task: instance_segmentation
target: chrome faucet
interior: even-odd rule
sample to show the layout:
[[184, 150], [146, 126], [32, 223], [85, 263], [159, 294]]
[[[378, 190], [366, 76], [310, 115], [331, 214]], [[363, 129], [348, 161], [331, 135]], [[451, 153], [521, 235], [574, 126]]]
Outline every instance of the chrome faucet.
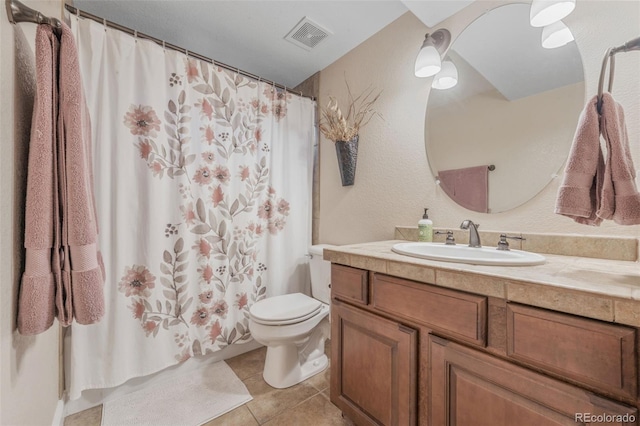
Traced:
[[478, 233], [477, 228], [481, 225], [475, 224], [470, 220], [464, 220], [460, 226], [460, 228], [465, 230], [468, 229], [469, 231], [469, 247], [474, 247], [478, 248], [482, 247], [480, 237]]

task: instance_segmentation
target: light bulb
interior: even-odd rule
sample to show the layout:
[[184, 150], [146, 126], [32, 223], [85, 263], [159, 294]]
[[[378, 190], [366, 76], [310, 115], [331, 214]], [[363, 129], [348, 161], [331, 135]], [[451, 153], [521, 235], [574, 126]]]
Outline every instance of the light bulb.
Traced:
[[533, 0], [531, 4], [530, 15], [530, 24], [535, 27], [543, 27], [549, 25], [562, 19], [571, 13], [575, 7], [575, 0]]
[[442, 67], [440, 54], [433, 45], [423, 45], [416, 59], [415, 66], [415, 73], [416, 77], [429, 77], [438, 73]]
[[574, 37], [570, 30], [561, 20], [543, 28], [541, 38], [543, 48], [550, 49], [560, 47], [565, 45], [574, 40]]
[[442, 64], [442, 68], [440, 72], [435, 76], [431, 86], [435, 89], [443, 90], [451, 88], [457, 85], [458, 81], [458, 72], [456, 67], [454, 63], [450, 61], [444, 61]]

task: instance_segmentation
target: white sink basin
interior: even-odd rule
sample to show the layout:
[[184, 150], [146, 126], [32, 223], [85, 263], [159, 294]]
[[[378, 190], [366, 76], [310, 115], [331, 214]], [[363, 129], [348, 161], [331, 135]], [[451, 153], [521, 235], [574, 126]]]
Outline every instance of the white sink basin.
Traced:
[[505, 251], [490, 247], [473, 248], [466, 245], [446, 245], [442, 243], [409, 242], [396, 244], [391, 248], [394, 252], [405, 255], [433, 260], [481, 265], [506, 266], [518, 266], [537, 265], [545, 263], [545, 258], [539, 254], [516, 250], [511, 250]]

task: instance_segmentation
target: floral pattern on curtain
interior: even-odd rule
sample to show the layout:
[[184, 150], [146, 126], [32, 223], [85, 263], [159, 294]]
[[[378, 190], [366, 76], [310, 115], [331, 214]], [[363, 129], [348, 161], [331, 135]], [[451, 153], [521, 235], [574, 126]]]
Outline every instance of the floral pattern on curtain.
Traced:
[[[164, 111], [166, 144], [158, 141], [162, 123], [151, 105], [131, 105], [122, 122], [135, 138], [140, 157], [157, 179], [172, 179], [180, 182], [182, 223], [168, 223], [164, 231], [166, 237], [176, 242], [164, 251], [159, 266], [159, 284], [156, 288], [156, 277], [145, 264], [128, 266], [119, 283], [119, 291], [128, 298], [134, 318], [139, 320], [147, 336], [157, 336], [160, 330], [173, 330], [181, 352], [176, 359], [183, 360], [190, 356], [188, 348], [193, 341], [185, 330], [195, 326], [205, 331], [206, 339], [197, 341], [201, 348], [215, 349], [251, 338], [248, 326], [250, 304], [264, 298], [266, 290], [262, 283], [262, 274], [268, 269], [264, 263], [258, 262], [260, 251], [257, 244], [267, 231], [274, 236], [285, 227], [290, 208], [289, 201], [278, 197], [275, 189], [268, 185], [270, 171], [266, 163], [270, 147], [263, 140], [262, 122], [272, 114], [277, 122], [286, 115], [287, 103], [291, 96], [268, 87], [263, 90], [264, 98], [237, 99], [237, 103], [231, 95], [242, 87], [257, 88], [257, 83], [239, 75], [234, 77], [203, 62], [185, 58], [186, 87], [202, 95], [192, 106], [187, 103], [185, 90], [180, 90], [175, 101], [170, 98]], [[200, 143], [208, 148], [198, 156], [191, 148], [192, 139], [190, 125], [193, 112], [201, 116]], [[230, 307], [224, 298], [230, 288], [237, 288], [232, 308], [242, 312], [242, 317], [234, 323], [224, 324]], [[187, 283], [190, 257], [194, 258], [199, 280], [199, 294], [192, 294]], [[172, 72], [168, 83], [171, 87], [182, 85], [182, 78]], [[192, 232], [195, 236], [192, 247], [186, 247], [182, 233]], [[238, 157], [237, 173], [233, 176], [227, 165], [232, 157]], [[230, 183], [234, 178], [243, 183], [239, 191], [233, 192]], [[243, 226], [234, 225], [244, 220]]]
[[[70, 344], [71, 398], [77, 398], [82, 389], [114, 386], [132, 377], [148, 374], [194, 356], [252, 340], [248, 324], [250, 305], [268, 296], [308, 289], [308, 273], [302, 267], [310, 240], [311, 158], [315, 139], [313, 102], [221, 68], [113, 30], [104, 31], [102, 26], [91, 21], [72, 19], [72, 27], [77, 35], [81, 65], [94, 133], [97, 205], [100, 212], [101, 244], [107, 271], [107, 318], [94, 328], [73, 327]], [[110, 351], [107, 360], [90, 361], [106, 349]], [[132, 366], [124, 364], [132, 352], [140, 359]]]

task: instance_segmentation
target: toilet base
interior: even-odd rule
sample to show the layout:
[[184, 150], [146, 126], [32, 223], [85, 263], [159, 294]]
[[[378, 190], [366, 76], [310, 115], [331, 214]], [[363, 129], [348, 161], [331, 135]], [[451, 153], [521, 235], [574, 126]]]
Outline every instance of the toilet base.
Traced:
[[296, 346], [281, 346], [277, 347], [268, 347], [263, 376], [266, 383], [275, 388], [283, 389], [293, 386], [325, 370], [329, 364], [328, 357], [324, 354], [301, 365], [299, 362], [298, 352]]
[[329, 364], [328, 358], [324, 352], [324, 344], [328, 334], [328, 321], [324, 320], [311, 334], [303, 344], [297, 343], [274, 346], [268, 346], [263, 373], [263, 377], [266, 383], [275, 388], [283, 389], [293, 386], [325, 370]]

